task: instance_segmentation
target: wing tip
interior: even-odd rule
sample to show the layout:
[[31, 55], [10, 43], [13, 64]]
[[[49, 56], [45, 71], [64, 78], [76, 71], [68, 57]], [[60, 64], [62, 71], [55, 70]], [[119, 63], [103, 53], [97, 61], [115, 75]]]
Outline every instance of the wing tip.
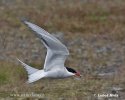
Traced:
[[28, 19], [23, 17], [23, 18], [20, 19], [22, 23], [23, 22], [24, 24], [28, 24]]
[[19, 19], [23, 22], [24, 22], [28, 20], [27, 18], [23, 17]]

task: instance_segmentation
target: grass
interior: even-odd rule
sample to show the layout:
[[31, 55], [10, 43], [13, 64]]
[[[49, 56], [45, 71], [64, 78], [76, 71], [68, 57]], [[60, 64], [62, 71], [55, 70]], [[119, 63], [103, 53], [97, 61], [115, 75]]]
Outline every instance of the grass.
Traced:
[[[0, 44], [1, 48], [0, 51], [1, 55], [6, 55], [8, 59], [0, 60], [0, 99], [4, 98], [8, 96], [9, 98], [11, 93], [32, 93], [32, 92], [45, 95], [41, 98], [49, 100], [89, 100], [98, 99], [92, 94], [97, 93], [101, 93], [105, 91], [110, 87], [116, 85], [123, 85], [123, 88], [125, 83], [124, 76], [124, 62], [121, 67], [119, 75], [112, 78], [107, 79], [99, 78], [93, 74], [95, 70], [107, 64], [115, 54], [111, 51], [107, 52], [106, 54], [98, 53], [98, 55], [94, 55], [96, 51], [93, 47], [94, 43], [91, 45], [87, 41], [83, 48], [81, 43], [79, 43], [79, 39], [91, 41], [91, 39], [97, 39], [98, 43], [97, 42], [97, 47], [101, 47], [102, 45], [106, 45], [110, 43], [112, 44], [114, 43], [118, 44], [124, 42], [125, 32], [125, 5], [124, 0], [109, 0], [107, 1], [103, 0], [97, 1], [99, 0], [88, 0], [82, 1], [72, 0], [64, 0], [66, 1], [56, 0], [36, 0], [35, 2], [32, 0], [18, 0], [8, 1], [1, 0], [0, 3]], [[69, 43], [78, 39], [78, 43], [74, 44], [69, 47], [71, 54], [66, 62], [67, 66], [73, 66], [73, 68], [78, 67], [75, 69], [79, 69], [84, 75], [79, 81], [73, 78], [68, 78], [63, 80], [61, 79], [57, 80], [45, 79], [39, 81], [33, 84], [28, 85], [25, 83], [27, 79], [27, 74], [21, 65], [15, 63], [11, 61], [11, 58], [18, 57], [23, 59], [32, 66], [37, 67], [35, 68], [41, 69], [43, 64], [40, 62], [44, 62], [44, 52], [42, 46], [41, 48], [36, 44], [41, 44], [34, 37], [30, 32], [22, 23], [19, 19], [25, 18], [30, 21], [42, 27], [50, 32], [54, 32], [59, 31], [64, 33], [65, 40]], [[36, 52], [41, 52], [42, 57], [34, 59], [32, 59], [33, 50], [36, 50], [39, 49], [41, 50]], [[19, 97], [18, 98], [26, 100], [33, 100], [34, 98], [29, 97], [25, 98], [23, 97]], [[25, 44], [21, 41], [23, 41], [30, 43], [22, 48], [19, 44]], [[89, 64], [85, 66], [82, 61], [86, 59]], [[81, 52], [76, 48], [82, 48]], [[88, 70], [84, 70], [87, 66]], [[85, 53], [87, 55], [81, 55]], [[118, 54], [120, 54], [120, 49]], [[88, 65], [93, 65], [92, 67]], [[86, 51], [83, 49], [86, 48]], [[97, 35], [98, 39], [96, 37]], [[14, 97], [16, 99], [17, 97]]]
[[[62, 98], [70, 100], [72, 98], [73, 100], [82, 99], [84, 98], [82, 97], [93, 97], [93, 94], [96, 92], [98, 93], [104, 86], [102, 85], [107, 84], [108, 80], [106, 83], [106, 81], [102, 79], [98, 80], [98, 79], [91, 78], [91, 76], [86, 76], [86, 78], [82, 78], [79, 80], [73, 78], [61, 79], [53, 80], [55, 79], [43, 79], [33, 84], [27, 85], [29, 84], [26, 84], [27, 79], [27, 75], [25, 71], [22, 66], [13, 64], [14, 63], [5, 62], [7, 63], [2, 62], [1, 64], [3, 68], [1, 71], [2, 72], [6, 72], [3, 74], [4, 73], [0, 73], [0, 82], [1, 86], [0, 87], [1, 97], [3, 97], [10, 96], [11, 98], [10, 94], [20, 94], [27, 93], [31, 94], [32, 92], [38, 94], [40, 94], [45, 95], [42, 98], [52, 99], [53, 98], [57, 99]], [[27, 97], [32, 100], [33, 97]], [[96, 88], [96, 91], [94, 91], [95, 90]], [[23, 97], [18, 97], [21, 98]], [[15, 98], [17, 98], [16, 96]], [[106, 87], [107, 85], [105, 86]]]
[[1, 73], [0, 76], [0, 84], [5, 84], [7, 82], [7, 78], [9, 78], [5, 75], [7, 74]]
[[[60, 79], [56, 80], [52, 79], [43, 79], [33, 84], [28, 85], [28, 84], [24, 83], [27, 81], [27, 75], [24, 69], [19, 64], [18, 66], [12, 63], [6, 63], [2, 62], [1, 64], [3, 68], [1, 72], [6, 72], [3, 74], [1, 73], [2, 76], [0, 76], [0, 84], [1, 84], [0, 88], [1, 94], [1, 98], [9, 96], [11, 98], [16, 98], [18, 97], [16, 96], [10, 96], [10, 94], [28, 94], [32, 94], [32, 92], [35, 94], [41, 94], [43, 99], [45, 99], [45, 98], [50, 100], [53, 98], [57, 99], [58, 100], [60, 98], [69, 100], [71, 99], [75, 100], [91, 98], [96, 98], [93, 96], [95, 93], [99, 93], [105, 91], [108, 87], [112, 86], [112, 82], [116, 82], [117, 85], [117, 79], [114, 81], [110, 80], [105, 81], [105, 79], [99, 79], [91, 75], [87, 75], [83, 77], [79, 80], [73, 79], [75, 78]], [[23, 98], [32, 100], [34, 98], [40, 98], [38, 97], [27, 97], [19, 96], [18, 98]], [[122, 82], [121, 80], [118, 82]], [[96, 92], [95, 90], [96, 88]]]

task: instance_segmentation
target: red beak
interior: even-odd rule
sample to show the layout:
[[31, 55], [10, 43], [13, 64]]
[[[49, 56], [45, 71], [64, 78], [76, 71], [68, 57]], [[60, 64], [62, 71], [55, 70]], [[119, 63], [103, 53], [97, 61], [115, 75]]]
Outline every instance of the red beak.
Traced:
[[79, 72], [75, 73], [76, 76], [81, 77], [81, 76]]

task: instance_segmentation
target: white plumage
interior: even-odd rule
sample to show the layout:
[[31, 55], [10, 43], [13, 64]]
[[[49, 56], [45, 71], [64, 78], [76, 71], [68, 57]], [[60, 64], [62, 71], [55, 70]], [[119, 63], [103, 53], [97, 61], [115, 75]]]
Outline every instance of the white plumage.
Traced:
[[64, 64], [66, 59], [69, 54], [69, 52], [65, 45], [63, 44], [56, 38], [47, 32], [43, 29], [36, 25], [27, 21], [24, 21], [25, 24], [29, 26], [28, 27], [32, 29], [36, 35], [40, 38], [42, 42], [45, 46], [47, 49], [47, 54], [46, 56], [43, 70], [39, 70], [32, 67], [26, 64], [20, 60], [18, 58], [18, 60], [24, 67], [28, 73], [29, 77], [28, 75], [28, 83], [31, 83], [36, 81], [44, 77], [57, 78], [63, 78], [75, 75], [75, 73], [69, 72], [65, 66], [64, 68]]

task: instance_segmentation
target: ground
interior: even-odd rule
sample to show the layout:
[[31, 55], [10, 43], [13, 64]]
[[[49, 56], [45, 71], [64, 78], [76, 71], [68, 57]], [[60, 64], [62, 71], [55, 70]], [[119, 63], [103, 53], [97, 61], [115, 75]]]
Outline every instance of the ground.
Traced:
[[[125, 5], [124, 0], [73, 0], [45, 0], [15, 0], [11, 1], [7, 0], [1, 0], [0, 3], [0, 99], [9, 99], [32, 100], [36, 99], [41, 100], [125, 100], [125, 36]], [[70, 54], [65, 64], [66, 66], [71, 67], [81, 72], [83, 78], [79, 79], [74, 77], [70, 78], [54, 80], [55, 79], [42, 79], [35, 83], [31, 84], [26, 84], [27, 78], [27, 74], [24, 69], [16, 59], [17, 58], [34, 67], [39, 69], [43, 68], [44, 61], [46, 50], [43, 45], [40, 41], [20, 20], [25, 19], [38, 25], [46, 30], [58, 38], [66, 45], [70, 52]], [[118, 95], [118, 97], [98, 97], [102, 94], [111, 94]]]

